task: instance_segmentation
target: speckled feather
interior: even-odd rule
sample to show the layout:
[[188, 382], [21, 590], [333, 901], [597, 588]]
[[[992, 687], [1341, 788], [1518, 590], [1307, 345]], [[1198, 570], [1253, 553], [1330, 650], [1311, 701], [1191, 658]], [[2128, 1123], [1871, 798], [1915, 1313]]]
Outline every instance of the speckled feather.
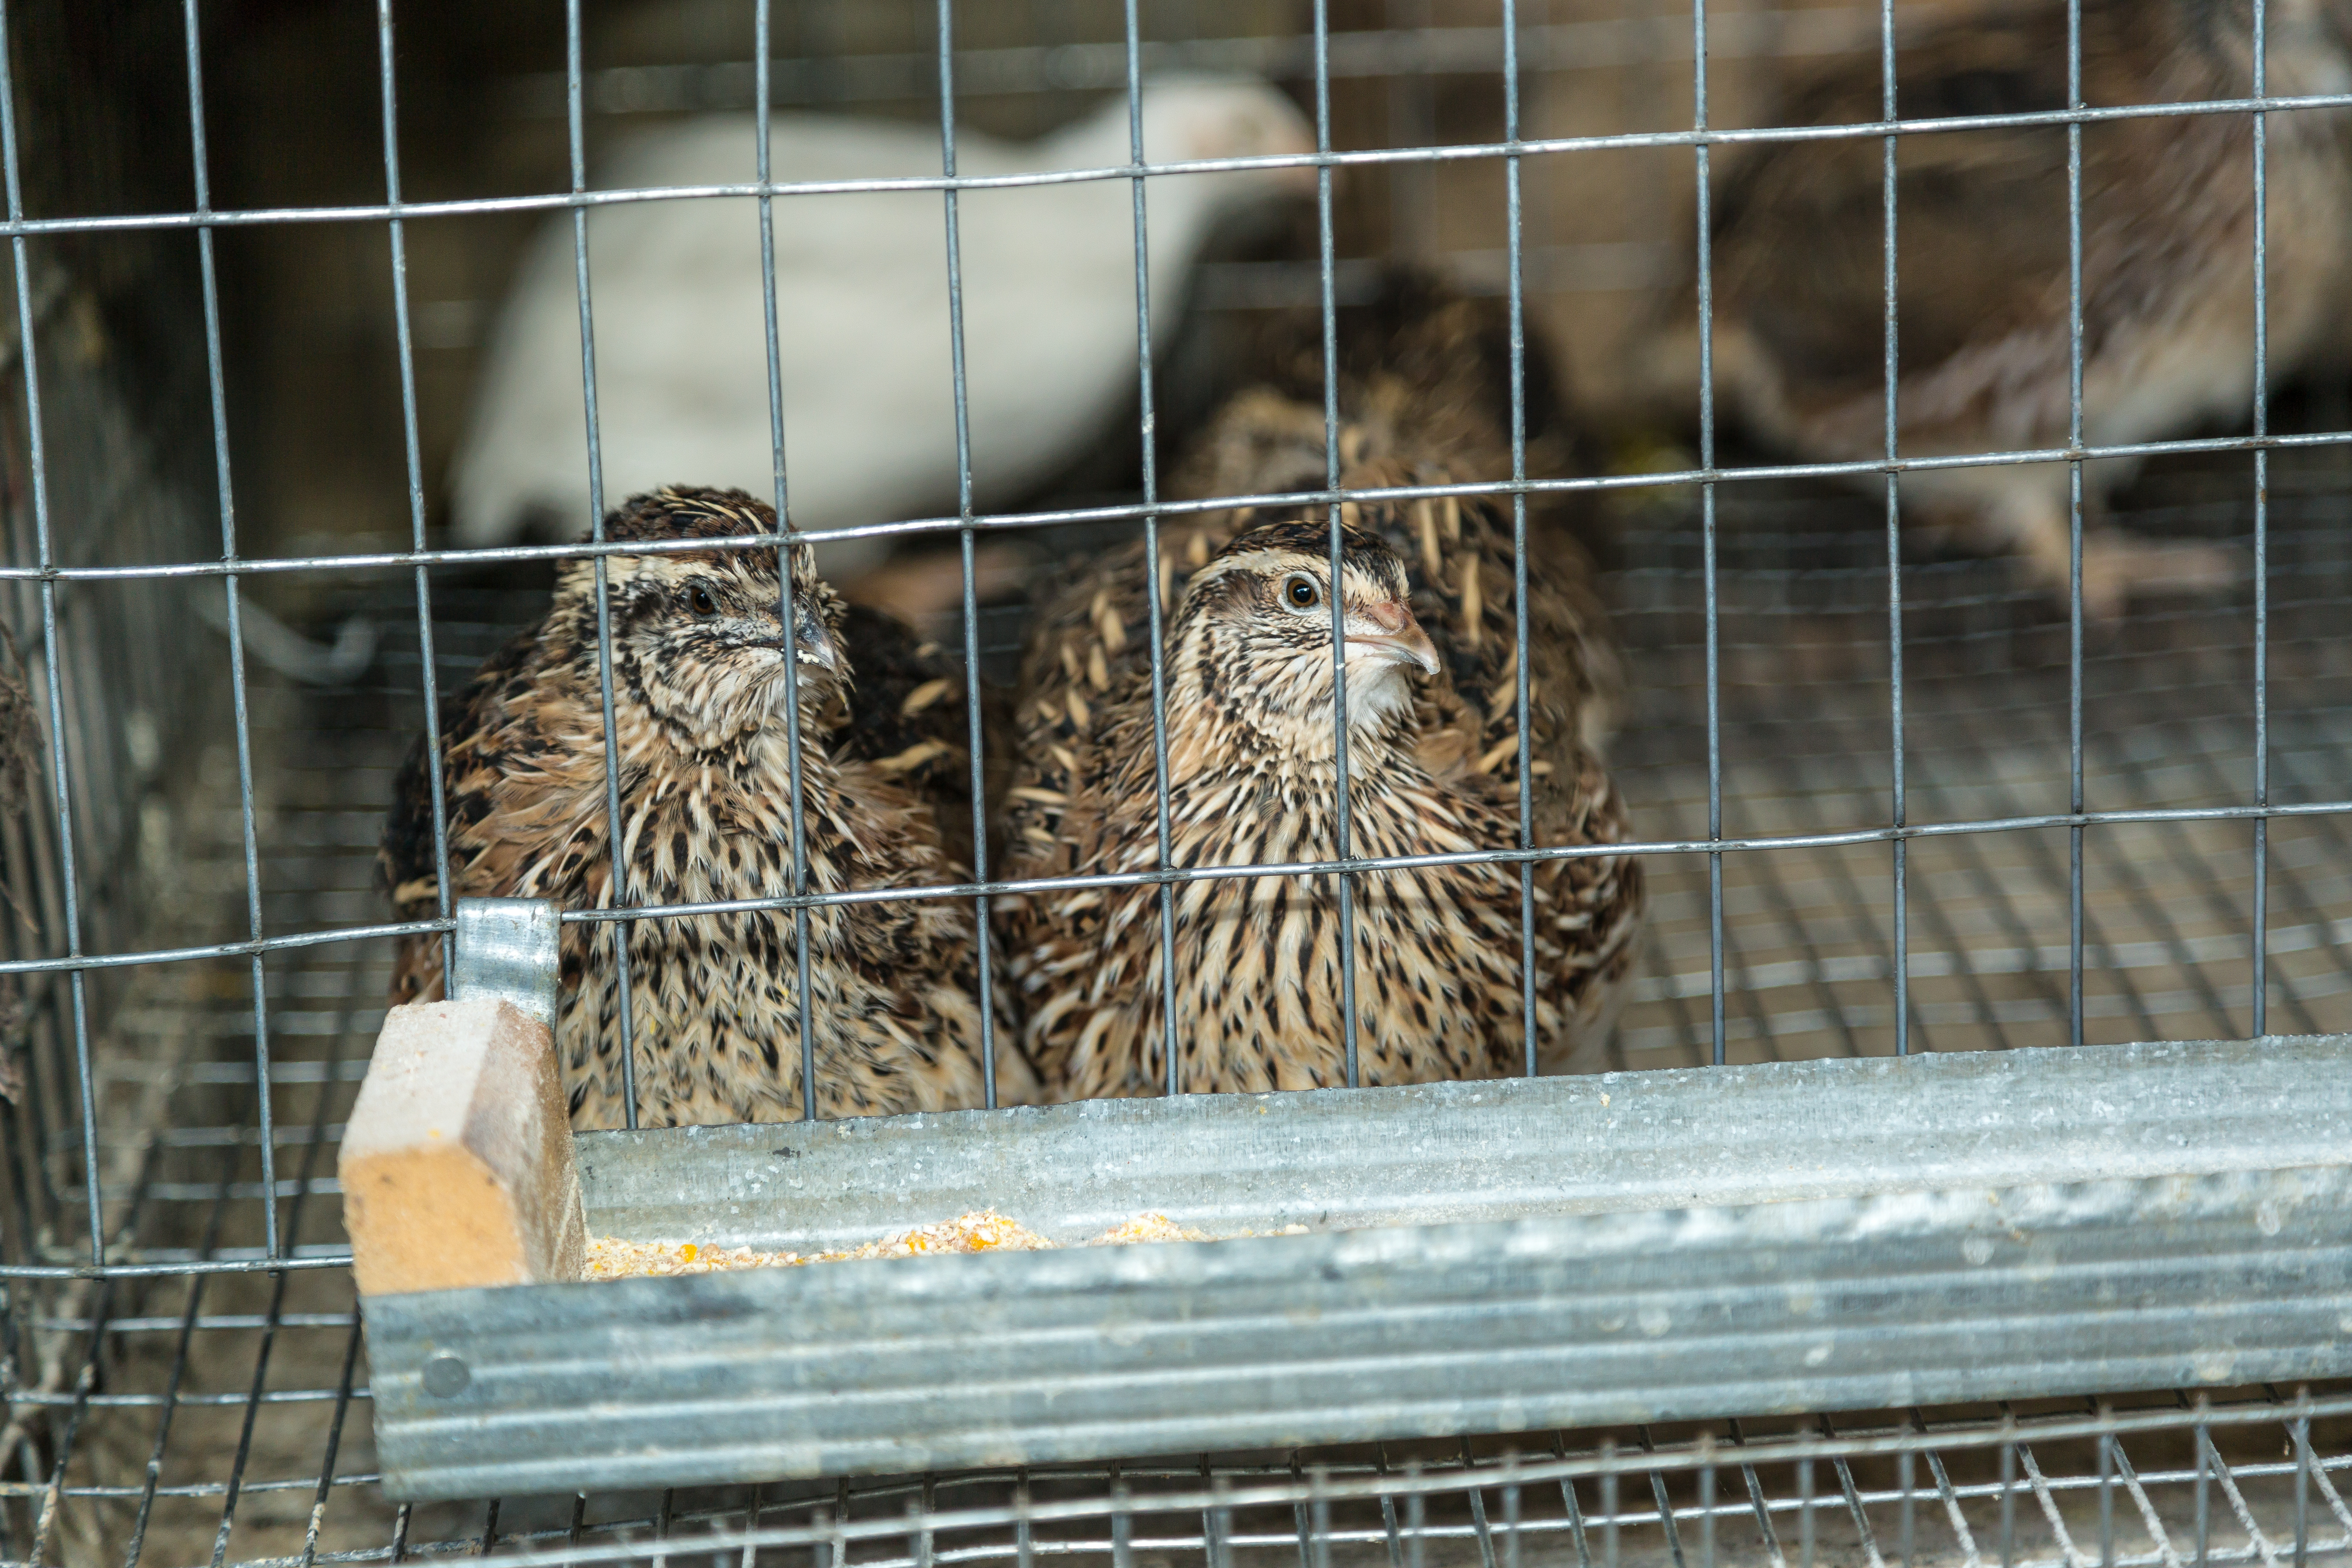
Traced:
[[[951, 883], [966, 874], [943, 850], [938, 813], [970, 807], [927, 798], [926, 788], [963, 779], [940, 739], [962, 723], [962, 684], [950, 665], [882, 617], [848, 614], [800, 546], [793, 552], [792, 630], [778, 617], [779, 579], [771, 552], [727, 551], [608, 558], [628, 902], [656, 905], [790, 895], [792, 869], [783, 648], [800, 651], [803, 824], [813, 891]], [[550, 897], [569, 910], [613, 906], [592, 563], [567, 564], [547, 618], [497, 655], [447, 703], [442, 727], [453, 890], [459, 896]], [[632, 921], [628, 958], [639, 1124], [652, 1126], [786, 1120], [801, 1114], [801, 1054], [795, 922], [789, 911], [758, 910]], [[820, 907], [808, 917], [819, 1113], [835, 1117], [972, 1106], [982, 1102], [975, 944], [969, 904], [923, 900]], [[624, 1124], [612, 922], [565, 926], [557, 1039], [576, 1128]], [[633, 499], [607, 521], [611, 540], [719, 537], [772, 531], [773, 511], [742, 492], [677, 489]], [[428, 918], [436, 907], [430, 794], [422, 739], [402, 771], [381, 858], [383, 879], [402, 918]], [[393, 1001], [428, 1000], [442, 994], [440, 942], [410, 938], [398, 954]], [[1029, 1099], [1034, 1085], [1016, 1052], [999, 1049], [1003, 1097]], [[837, 671], [806, 651], [827, 644], [845, 653]], [[861, 661], [877, 673], [862, 692], [851, 680]], [[698, 590], [716, 609], [697, 614]]]
[[[1299, 643], [1239, 647], [1219, 624], [1265, 614], [1265, 585], [1302, 571], [1328, 583], [1328, 512], [1315, 507], [1269, 519], [1225, 511], [1164, 527], [1158, 578], [1166, 612], [1171, 858], [1181, 867], [1321, 859], [1336, 850], [1328, 607]], [[1406, 600], [1444, 668], [1411, 675], [1392, 713], [1350, 730], [1352, 850], [1366, 857], [1508, 847], [1518, 844], [1518, 752], [1510, 513], [1507, 500], [1467, 498], [1346, 505], [1349, 604]], [[1114, 552], [1046, 598], [1024, 658], [1005, 855], [1008, 878], [1144, 870], [1157, 865], [1145, 565], [1139, 545]], [[1368, 1084], [1495, 1076], [1522, 1066], [1521, 894], [1517, 867], [1488, 865], [1361, 875], [1357, 898], [1360, 1078]], [[1244, 1090], [1344, 1083], [1337, 900], [1330, 878], [1192, 882], [1176, 895], [1181, 1082], [1189, 1089]], [[1072, 1097], [1157, 1093], [1165, 1077], [1158, 893], [1149, 887], [1003, 898], [995, 904], [1026, 1043], [1052, 1093]], [[1488, 308], [1438, 295], [1378, 345], [1375, 363], [1342, 379], [1344, 485], [1352, 488], [1507, 478], [1509, 460], [1481, 346]], [[1619, 697], [1619, 668], [1582, 556], [1564, 537], [1538, 529], [1530, 548], [1530, 735], [1538, 844], [1611, 844], [1627, 836], [1625, 814], [1598, 753]], [[1643, 899], [1638, 864], [1613, 855], [1538, 863], [1535, 881], [1539, 1050], [1548, 1066], [1584, 1065], [1603, 1037], [1634, 953]], [[1322, 407], [1267, 385], [1234, 400], [1181, 471], [1180, 491], [1204, 497], [1320, 485]], [[1350, 658], [1350, 709], [1362, 695]]]

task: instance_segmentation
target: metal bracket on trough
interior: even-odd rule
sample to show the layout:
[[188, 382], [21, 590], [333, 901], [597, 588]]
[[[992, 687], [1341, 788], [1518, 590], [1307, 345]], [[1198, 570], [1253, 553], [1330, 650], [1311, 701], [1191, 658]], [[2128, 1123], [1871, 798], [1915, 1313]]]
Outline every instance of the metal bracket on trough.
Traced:
[[558, 997], [559, 912], [553, 901], [520, 899], [460, 899], [455, 910], [456, 963], [450, 994], [452, 1000], [505, 999], [553, 1031]]
[[1505, 1430], [2344, 1376], [2352, 1356], [2352, 1038], [2310, 1037], [1813, 1063], [1276, 1096], [1220, 1096], [813, 1124], [590, 1134], [579, 1142], [592, 1231], [764, 1246], [824, 1247], [992, 1204], [1056, 1239], [1076, 1240], [1148, 1208], [1233, 1240], [392, 1296], [367, 1303], [377, 1442], [387, 1493], [412, 1499], [734, 1482]]

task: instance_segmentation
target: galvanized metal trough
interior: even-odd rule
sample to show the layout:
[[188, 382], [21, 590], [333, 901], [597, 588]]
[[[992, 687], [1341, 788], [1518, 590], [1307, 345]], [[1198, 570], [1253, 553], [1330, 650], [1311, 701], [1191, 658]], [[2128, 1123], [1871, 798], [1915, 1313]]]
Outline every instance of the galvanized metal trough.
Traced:
[[579, 1145], [592, 1234], [814, 1250], [992, 1205], [1059, 1241], [1076, 1241], [1149, 1209], [1237, 1240], [823, 1265], [754, 1272], [380, 1297], [365, 1305], [378, 1447], [387, 1493], [402, 1500], [728, 1482], [1573, 1426], [2352, 1374], [2352, 1038], [2326, 1037], [1854, 1060], [1256, 1097], [1219, 1096], [792, 1125], [583, 1134]]

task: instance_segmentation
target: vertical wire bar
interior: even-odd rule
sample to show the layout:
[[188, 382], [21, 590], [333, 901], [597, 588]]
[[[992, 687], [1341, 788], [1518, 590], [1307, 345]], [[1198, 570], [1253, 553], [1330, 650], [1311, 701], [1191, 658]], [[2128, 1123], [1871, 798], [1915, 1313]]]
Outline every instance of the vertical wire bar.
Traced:
[[[752, 1540], [761, 1528], [763, 1485], [754, 1484], [751, 1504], [747, 1511], [745, 1526], [746, 1538], [741, 1547], [737, 1568], [755, 1568], [757, 1551]], [[722, 1561], [714, 1554], [714, 1568]]]
[[[1466, 1489], [1465, 1500], [1468, 1505], [1475, 1537], [1478, 1546], [1480, 1568], [1498, 1568], [1486, 1507], [1483, 1489], [1474, 1484]], [[1475, 1461], [1465, 1436], [1461, 1441], [1461, 1470], [1465, 1475], [1475, 1474]]]
[[[241, 584], [235, 566], [238, 556], [213, 226], [205, 220], [211, 212], [198, 0], [184, 0], [183, 10], [199, 264], [222, 558], [229, 566], [223, 575], [239, 791], [239, 811], [249, 940], [258, 942], [263, 938], [263, 910], [247, 688], [241, 632]], [[257, 949], [250, 961], [265, 1255], [274, 1259], [279, 1255], [265, 954]]]
[[1816, 1521], [1813, 1503], [1814, 1494], [1813, 1461], [1808, 1458], [1798, 1461], [1797, 1472], [1800, 1531], [1800, 1561], [1803, 1568], [1813, 1568], [1816, 1562]]
[[[604, 764], [611, 867], [609, 894], [615, 908], [627, 908], [625, 831], [619, 784], [618, 735], [614, 702], [608, 558], [600, 552], [593, 559], [601, 713], [604, 742]], [[572, 212], [582, 352], [582, 371], [592, 517], [591, 541], [601, 545], [606, 535], [597, 401], [593, 325], [585, 205], [575, 205]], [[581, 0], [566, 0], [566, 87], [571, 189], [575, 195], [586, 191]], [[638, 1127], [629, 952], [634, 922], [625, 919], [612, 923], [625, 1127]]]
[[1916, 1543], [1915, 1452], [1906, 1448], [1899, 1452], [1897, 1458], [1897, 1481], [1900, 1493], [1899, 1521], [1900, 1561], [1903, 1568], [1912, 1568]]
[[[1716, 1504], [1717, 1476], [1716, 1467], [1709, 1462], [1698, 1469], [1697, 1490], [1700, 1511], [1700, 1535], [1699, 1556], [1702, 1568], [1717, 1568], [1717, 1534]], [[1713, 1447], [1712, 1435], [1701, 1434], [1700, 1444], [1703, 1455], [1711, 1455]]]
[[1406, 1521], [1409, 1532], [1408, 1568], [1426, 1568], [1426, 1528], [1427, 1497], [1416, 1485], [1422, 1468], [1418, 1460], [1408, 1462], [1404, 1468], [1408, 1486]]
[[1522, 1511], [1522, 1489], [1516, 1479], [1507, 1479], [1517, 1464], [1515, 1459], [1507, 1462], [1506, 1471], [1507, 1477], [1502, 1488], [1502, 1505], [1505, 1533], [1502, 1568], [1522, 1568], [1521, 1517]]
[[[1157, 868], [1164, 872], [1172, 867], [1163, 636], [1164, 607], [1160, 598], [1160, 518], [1157, 512], [1156, 422], [1145, 179], [1141, 172], [1145, 154], [1140, 117], [1141, 82], [1139, 0], [1126, 0], [1124, 12], [1130, 157], [1137, 173], [1131, 178], [1139, 408], [1139, 426], [1145, 553], [1150, 578], [1146, 595], [1153, 742]], [[1180, 1037], [1178, 1031], [1173, 884], [1162, 882], [1157, 893], [1161, 931], [1162, 1026], [1165, 1093], [1172, 1098], [1181, 1092]]]
[[[766, 1506], [764, 1498], [765, 1483], [755, 1483], [751, 1486], [750, 1499], [744, 1509], [740, 1548], [733, 1568], [752, 1568], [756, 1553], [752, 1540], [761, 1529]], [[725, 1539], [719, 1523], [720, 1510], [714, 1510], [702, 1516], [709, 1521], [712, 1534], [721, 1540]], [[711, 1568], [730, 1568], [727, 1556], [715, 1549], [709, 1558]]]
[[[1514, 152], [1505, 159], [1507, 212], [1511, 413], [1512, 490], [1519, 827], [1519, 847], [1531, 850], [1535, 846], [1532, 791], [1530, 642], [1526, 443], [1522, 159]], [[1527, 858], [1519, 864], [1524, 1071], [1531, 1079], [1538, 1071], [1534, 862]], [[1502, 0], [1506, 143], [1516, 147], [1520, 134], [1518, 26], [1516, 0]]]
[[[2084, 809], [2084, 742], [2083, 463], [2079, 456], [2069, 458], [2069, 766], [2070, 810], [2079, 816]], [[2069, 447], [2079, 453], [2084, 438], [2084, 351], [2082, 199], [2082, 121], [2076, 117], [2067, 122], [2067, 161], [2069, 273]], [[2077, 821], [2069, 827], [2070, 1044], [2079, 1046], [2084, 1040], [2084, 826]], [[2066, 0], [2068, 110], [2078, 117], [2083, 108], [2081, 0]]]
[[[1317, 1568], [1310, 1561], [1310, 1544], [1311, 1537], [1308, 1504], [1306, 1495], [1302, 1494], [1294, 1498], [1291, 1510], [1297, 1568]], [[1294, 1448], [1289, 1452], [1288, 1468], [1294, 1487], [1303, 1486], [1305, 1482], [1297, 1450]]]
[[[804, 898], [808, 891], [796, 621], [793, 605], [789, 539], [791, 525], [774, 265], [771, 145], [771, 0], [757, 0], [755, 10], [755, 174], [761, 188], [758, 199], [765, 363], [770, 416], [772, 492], [780, 538], [776, 556], [779, 583], [779, 616], [787, 650], [784, 666], [789, 802], [788, 817], [793, 894]], [[814, 1121], [817, 1113], [814, 1026], [810, 1005], [812, 985], [809, 909], [800, 904], [793, 910], [803, 1121]]]
[[[757, 199], [761, 264], [763, 331], [771, 433], [772, 486], [780, 532], [789, 532], [787, 507], [788, 496], [779, 330], [774, 272], [772, 192], [765, 188], [771, 182], [772, 63], [772, 0], [754, 0], [755, 179], [761, 188]], [[785, 545], [779, 544], [779, 571], [785, 573]], [[789, 605], [788, 579], [784, 599]], [[796, 658], [785, 662], [796, 666]]]
[[[2255, 607], [2253, 683], [2255, 739], [2253, 804], [2261, 808], [2270, 805], [2268, 719], [2268, 452], [2259, 445], [2254, 449], [2253, 566]], [[2253, 371], [2252, 434], [2258, 439], [2268, 437], [2267, 359], [2266, 113], [2259, 109], [2252, 113]], [[2259, 1038], [2267, 1033], [2267, 989], [2268, 819], [2259, 816], [2253, 819], [2253, 859], [2251, 1036]], [[2266, 93], [2266, 0], [2252, 0], [2252, 92], [2257, 101]]]
[[[1654, 1469], [1648, 1472], [1649, 1486], [1674, 1568], [1688, 1568], [1678, 1531], [1664, 1471]], [[1636, 1426], [1637, 1441], [1645, 1452], [1655, 1454], [1658, 1450], [1648, 1426]]]
[[[1563, 1476], [1559, 1482], [1564, 1511], [1575, 1549], [1577, 1568], [1591, 1568], [1591, 1561], [1586, 1528], [1573, 1478]], [[1555, 1458], [1565, 1458], [1567, 1454], [1564, 1434], [1555, 1428], [1551, 1449]]]
[[[37, 562], [46, 695], [58, 837], [58, 875], [68, 958], [82, 957], [81, 925], [61, 671], [63, 652], [58, 626], [55, 558], [47, 480], [47, 456], [35, 335], [36, 325], [26, 237], [20, 231], [11, 237], [26, 403], [28, 463]], [[106, 1258], [98, 1151], [95, 1078], [89, 1036], [86, 971], [68, 971], [80, 1112], [85, 1198], [92, 1262], [102, 1265]], [[25, 219], [16, 121], [7, 0], [0, 0], [0, 174], [5, 176], [7, 213], [12, 224]]]
[[[1620, 1568], [1620, 1479], [1613, 1468], [1601, 1472], [1600, 1489], [1603, 1518], [1603, 1568]], [[1614, 1439], [1604, 1439], [1601, 1448], [1604, 1465], [1614, 1459]]]
[[[1723, 833], [1717, 489], [1712, 479], [1701, 483], [1704, 589], [1708, 838], [1720, 841]], [[1716, 462], [1710, 212], [1710, 148], [1703, 139], [1695, 144], [1696, 222], [1696, 304], [1699, 341], [1700, 465], [1711, 473]], [[1711, 1060], [1718, 1067], [1726, 1062], [1723, 850], [1708, 851]], [[1709, 124], [1706, 0], [1693, 0], [1694, 73], [1694, 130], [1704, 132]]]
[[[1890, 467], [1885, 478], [1885, 523], [1888, 576], [1892, 826], [1901, 828], [1907, 823], [1904, 628], [1898, 474]], [[1884, 447], [1890, 466], [1898, 458], [1898, 284], [1897, 137], [1889, 132], [1883, 140], [1882, 185], [1884, 217]], [[1895, 1055], [1910, 1054], [1907, 905], [1907, 838], [1896, 837], [1891, 842], [1895, 972]], [[1882, 116], [1891, 124], [1897, 117], [1894, 0], [1880, 0]]]
[[2097, 1505], [2100, 1537], [2100, 1568], [2115, 1568], [2114, 1498], [2115, 1439], [2112, 1433], [2102, 1433], [2097, 1441]]
[[2016, 1516], [2016, 1500], [2015, 1477], [2017, 1459], [2017, 1445], [2011, 1441], [2003, 1441], [2000, 1450], [2000, 1561], [2001, 1568], [2011, 1568], [2014, 1559]]
[[[1318, 264], [1323, 339], [1326, 489], [1336, 492], [1340, 485], [1334, 231], [1332, 192], [1328, 0], [1313, 0], [1313, 42], [1318, 166]], [[1336, 497], [1328, 506], [1334, 678], [1335, 780], [1335, 858], [1343, 863], [1351, 858], [1351, 818], [1341, 535], [1342, 504]], [[1336, 875], [1339, 900], [1342, 1015], [1346, 1084], [1352, 1089], [1360, 1084], [1353, 877], [1344, 869]]]
[[[958, 484], [961, 585], [973, 839], [973, 877], [982, 883], [987, 879], [987, 857], [983, 718], [980, 683], [974, 515], [960, 248], [959, 191], [951, 184], [943, 191]], [[978, 894], [974, 900], [978, 985], [985, 1107], [993, 1109], [997, 1102], [989, 898]], [[951, 181], [957, 173], [953, 75], [952, 21], [953, 0], [938, 0], [939, 66], [943, 173]]]
[[2310, 1419], [2306, 1414], [2292, 1423], [2293, 1444], [2296, 1463], [2294, 1495], [2294, 1568], [2306, 1568], [2309, 1545], [2308, 1514], [2312, 1464], [2312, 1455], [2309, 1434]]
[[[362, 1340], [362, 1319], [354, 1310], [336, 1393], [334, 1406], [321, 1458], [316, 1491], [307, 1521], [304, 1546], [295, 1568], [315, 1568], [319, 1542], [331, 1497], [341, 1436], [352, 1393], [356, 1362]], [[136, 1568], [135, 1562], [126, 1564], [126, 1568]]]
[[[428, 568], [419, 563], [414, 574], [433, 832], [436, 915], [446, 921], [452, 912], [442, 740], [439, 726], [436, 656]], [[420, 554], [426, 549], [425, 500], [412, 319], [407, 282], [404, 221], [395, 216], [388, 223], [397, 346], [401, 376], [403, 421], [412, 548]], [[378, 50], [387, 205], [397, 207], [402, 201], [392, 13], [392, 0], [377, 0]], [[445, 997], [455, 998], [455, 929], [440, 933]]]
[[[1786, 1568], [1785, 1557], [1771, 1520], [1769, 1505], [1765, 1496], [1757, 1469], [1753, 1464], [1742, 1462], [1739, 1469], [1760, 1540], [1772, 1568]], [[1727, 1421], [1727, 1433], [1733, 1445], [1745, 1447], [1745, 1439], [1738, 1419]]]
[[2208, 1568], [2210, 1541], [2210, 1475], [2207, 1453], [2208, 1435], [2200, 1399], [2198, 1420], [2192, 1432], [2194, 1457], [2193, 1506], [2196, 1545], [2196, 1568]]

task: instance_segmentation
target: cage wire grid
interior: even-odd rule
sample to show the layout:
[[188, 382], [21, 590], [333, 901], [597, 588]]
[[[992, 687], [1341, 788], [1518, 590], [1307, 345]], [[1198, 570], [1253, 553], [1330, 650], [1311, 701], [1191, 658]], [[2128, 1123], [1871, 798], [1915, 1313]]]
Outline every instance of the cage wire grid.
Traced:
[[[390, 0], [378, 3], [385, 202], [321, 209], [210, 209], [196, 0], [184, 7], [197, 198], [192, 210], [118, 217], [28, 216], [12, 78], [0, 85], [18, 355], [10, 459], [22, 461], [5, 582], [52, 737], [42, 804], [10, 830], [10, 893], [42, 918], [0, 970], [32, 984], [28, 1093], [10, 1126], [0, 1554], [8, 1563], [353, 1561], [467, 1553], [580, 1561], [811, 1552], [817, 1563], [1033, 1559], [1470, 1561], [1817, 1562], [2296, 1563], [2352, 1549], [2339, 1474], [2352, 1463], [2352, 1395], [2294, 1389], [1802, 1418], [761, 1489], [390, 1508], [373, 1494], [362, 1345], [327, 1165], [379, 1019], [392, 934], [373, 898], [368, 856], [404, 736], [529, 608], [509, 593], [436, 584], [436, 569], [601, 553], [576, 546], [466, 552], [429, 549], [404, 245], [415, 219], [496, 210], [572, 214], [594, 452], [590, 205], [678, 195], [588, 188], [581, 6], [566, 5], [568, 193], [473, 201], [403, 201]], [[2347, 670], [2328, 621], [2347, 584], [2342, 410], [2302, 410], [2310, 429], [2275, 432], [2259, 373], [2252, 435], [2095, 448], [2082, 441], [2078, 278], [2070, 446], [1966, 461], [2150, 458], [2156, 470], [2116, 508], [2151, 532], [2252, 526], [2252, 602], [2140, 614], [2112, 637], [2051, 624], [1988, 563], [1906, 560], [1895, 510], [1902, 456], [1874, 464], [1764, 464], [1717, 442], [1709, 393], [1696, 465], [1664, 474], [1528, 482], [1518, 428], [1513, 480], [1381, 494], [1509, 493], [1596, 491], [1619, 507], [1626, 559], [1609, 579], [1637, 677], [1637, 710], [1615, 758], [1654, 884], [1652, 942], [1612, 1066], [2346, 1028], [2343, 777]], [[383, 223], [394, 259], [410, 533], [380, 550], [239, 554], [213, 238], [222, 226], [292, 222]], [[142, 228], [193, 230], [199, 252], [219, 556], [198, 558], [194, 520], [168, 516], [108, 560], [54, 526], [82, 471], [44, 446], [78, 395], [32, 247], [43, 237]], [[1500, 143], [1333, 148], [1333, 77], [1380, 74], [1333, 51], [1324, 6], [1300, 52], [1315, 88], [1319, 258], [1311, 273], [1328, 323], [1346, 275], [1334, 245], [1333, 172], [1352, 165], [1413, 178], [1458, 159], [1506, 168], [1505, 292], [1524, 314], [1523, 161], [1633, 146], [1690, 150], [1703, 211], [1712, 149], [1795, 133], [1709, 127], [1707, 5], [1693, 7], [1690, 131], [1521, 140], [1522, 20], [1507, 0], [1493, 34], [1507, 125]], [[236, 626], [247, 577], [309, 574], [412, 628], [364, 689], [317, 696], [247, 673]], [[213, 594], [229, 627], [229, 744], [199, 754], [167, 823], [124, 808], [157, 743], [98, 696], [136, 689], [144, 713], [196, 699], [160, 679]], [[1006, 651], [1003, 620], [982, 616], [968, 571], [977, 533], [1056, 523], [1155, 530], [1167, 502], [1097, 505], [987, 516], [971, 508], [967, 446], [960, 514], [860, 531], [957, 537], [969, 679]], [[952, 10], [941, 0], [937, 67], [944, 163], [938, 180], [698, 188], [772, 202], [816, 188], [940, 190], [951, 268], [959, 192], [1032, 180], [955, 177]], [[2273, 113], [2352, 100], [2267, 99], [2244, 100], [2000, 118], [2064, 128], [2077, 177], [2083, 124], [2136, 113]], [[1886, 120], [1801, 133], [1881, 138], [1887, 153], [1888, 350], [1892, 355], [1895, 141], [1953, 126]], [[1461, 61], [1427, 47], [1387, 55], [1399, 123], [1426, 123], [1414, 84]], [[1131, 165], [1050, 176], [1129, 181], [1141, 263], [1145, 179], [1243, 161], [1149, 165]], [[97, 606], [134, 593], [169, 636], [148, 645]], [[1131, 3], [1114, 79], [1130, 94], [1150, 57]], [[1819, 480], [1884, 474], [1883, 514]], [[774, 98], [763, 2], [752, 101]], [[89, 515], [125, 516], [136, 501], [73, 494]], [[1879, 43], [1891, 77], [1895, 13], [1881, 5]]]

